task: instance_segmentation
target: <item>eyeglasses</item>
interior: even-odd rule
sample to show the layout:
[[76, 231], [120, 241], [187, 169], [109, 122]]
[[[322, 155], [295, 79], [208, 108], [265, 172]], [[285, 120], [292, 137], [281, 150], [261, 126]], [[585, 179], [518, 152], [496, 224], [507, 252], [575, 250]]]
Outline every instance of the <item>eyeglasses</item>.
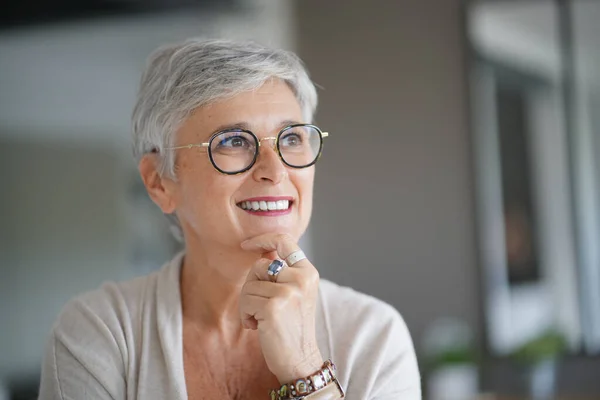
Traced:
[[231, 175], [240, 174], [252, 168], [258, 157], [261, 142], [267, 140], [274, 140], [274, 147], [283, 163], [292, 168], [304, 168], [314, 165], [320, 156], [323, 148], [323, 138], [328, 136], [328, 132], [323, 132], [316, 126], [309, 124], [295, 124], [283, 128], [276, 137], [266, 137], [259, 139], [253, 132], [243, 129], [229, 129], [217, 132], [211, 136], [208, 142], [196, 144], [192, 144], [165, 148], [165, 150], [190, 149], [197, 147], [208, 149], [209, 158], [215, 169], [224, 174]]

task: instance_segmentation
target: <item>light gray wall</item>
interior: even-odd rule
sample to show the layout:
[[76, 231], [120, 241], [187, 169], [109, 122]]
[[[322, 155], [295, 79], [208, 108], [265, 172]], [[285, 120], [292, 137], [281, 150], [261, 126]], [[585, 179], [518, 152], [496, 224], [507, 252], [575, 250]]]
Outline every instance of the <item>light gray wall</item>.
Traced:
[[422, 332], [433, 319], [442, 316], [460, 316], [478, 330], [480, 298], [478, 292], [469, 133], [467, 129], [465, 56], [466, 40], [463, 36], [462, 12], [459, 0], [381, 1], [337, 0], [333, 1], [303, 0], [296, 3], [298, 11], [298, 48], [316, 83], [322, 85], [317, 123], [330, 133], [317, 173], [315, 207], [311, 228], [313, 257], [323, 276], [386, 300], [398, 308], [405, 318], [418, 344]]
[[[592, 115], [591, 127], [595, 143], [596, 165], [596, 173], [597, 183], [596, 187], [598, 191], [596, 198], [598, 203], [597, 208], [600, 212], [600, 114], [596, 112], [593, 112]], [[590, 102], [590, 109], [595, 110], [600, 110], [600, 88], [597, 88], [592, 95]], [[598, 222], [599, 230], [600, 232], [600, 219]]]
[[23, 377], [37, 372], [46, 339], [51, 326], [63, 304], [76, 294], [95, 288], [104, 281], [124, 279], [133, 276], [123, 245], [127, 236], [126, 227], [122, 218], [121, 201], [125, 186], [122, 182], [123, 171], [113, 150], [108, 147], [86, 147], [53, 140], [39, 141], [10, 139], [3, 136], [0, 140], [0, 177], [2, 181], [0, 216], [0, 236], [3, 240], [0, 258], [0, 302], [4, 306], [0, 311], [0, 381], [7, 377]]

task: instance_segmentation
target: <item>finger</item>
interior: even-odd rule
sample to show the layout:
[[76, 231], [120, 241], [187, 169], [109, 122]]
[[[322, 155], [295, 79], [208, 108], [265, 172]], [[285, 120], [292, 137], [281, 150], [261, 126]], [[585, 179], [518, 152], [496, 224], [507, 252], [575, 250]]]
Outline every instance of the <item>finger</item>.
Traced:
[[284, 267], [277, 276], [276, 282], [271, 282], [267, 271], [269, 266], [272, 261], [268, 259], [259, 259], [254, 265], [249, 272], [244, 287], [251, 282], [261, 282], [267, 285], [262, 285], [250, 286], [253, 288], [260, 288], [265, 291], [257, 292], [253, 292], [253, 294], [262, 295], [269, 297], [274, 297], [279, 295], [277, 287], [283, 284], [290, 283], [296, 286], [304, 287], [313, 283], [319, 280], [319, 275], [317, 270], [309, 262], [310, 268], [294, 268]]
[[262, 254], [262, 258], [268, 259], [270, 260], [274, 260], [278, 258], [280, 258], [279, 257], [276, 251], [267, 251]]
[[276, 299], [279, 301], [286, 301], [291, 299], [296, 296], [301, 295], [294, 285], [283, 285], [279, 283], [260, 281], [252, 281], [250, 282], [246, 282], [242, 288], [241, 293], [242, 299], [246, 296], [252, 296], [261, 297], [267, 299]]
[[300, 249], [298, 245], [293, 241], [289, 235], [285, 234], [274, 234], [270, 233], [257, 236], [248, 240], [244, 241], [241, 245], [244, 250], [253, 251], [261, 251], [265, 252], [276, 251], [279, 258], [285, 259], [285, 258], [295, 251]]
[[269, 276], [267, 271], [270, 264], [273, 260], [269, 259], [262, 258], [255, 262], [253, 266], [249, 271], [245, 282], [254, 281], [265, 281], [270, 282]]
[[242, 324], [245, 328], [252, 329], [256, 329], [258, 326], [258, 322], [264, 319], [265, 310], [267, 310], [270, 299], [264, 297], [252, 295], [247, 295], [240, 299], [240, 311]]
[[275, 283], [268, 281], [257, 280], [253, 281], [247, 281], [243, 286], [241, 290], [241, 295], [250, 295], [267, 298], [273, 298], [284, 294], [280, 289], [282, 285], [278, 285]]
[[[241, 245], [243, 249], [250, 251], [276, 252], [279, 258], [285, 260], [290, 255], [296, 251], [301, 250], [299, 246], [295, 243], [289, 235], [285, 234], [264, 234], [245, 241]], [[294, 264], [294, 267], [305, 268], [313, 265], [306, 259], [303, 259]]]

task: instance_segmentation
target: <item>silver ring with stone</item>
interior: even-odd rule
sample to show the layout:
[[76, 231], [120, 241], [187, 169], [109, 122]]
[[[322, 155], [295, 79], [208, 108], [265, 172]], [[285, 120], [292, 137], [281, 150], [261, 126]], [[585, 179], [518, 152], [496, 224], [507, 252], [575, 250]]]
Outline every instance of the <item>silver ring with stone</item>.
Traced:
[[277, 276], [286, 265], [285, 264], [282, 260], [276, 259], [271, 262], [269, 266], [267, 271], [268, 277], [271, 282], [277, 282]]
[[305, 259], [307, 258], [305, 254], [302, 250], [297, 250], [291, 254], [285, 259], [288, 266], [292, 266], [300, 261]]

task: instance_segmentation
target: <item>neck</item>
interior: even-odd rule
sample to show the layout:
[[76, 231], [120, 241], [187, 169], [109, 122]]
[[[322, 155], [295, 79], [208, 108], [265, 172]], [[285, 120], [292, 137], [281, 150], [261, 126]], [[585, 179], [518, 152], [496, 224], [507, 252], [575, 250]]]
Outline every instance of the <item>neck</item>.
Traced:
[[253, 264], [258, 260], [261, 254], [245, 252], [240, 248], [225, 247], [216, 243], [204, 243], [192, 239], [186, 241], [186, 250], [181, 273], [181, 290], [183, 317], [194, 324], [198, 324], [227, 336], [239, 336], [243, 330], [241, 323], [239, 311], [239, 295], [248, 273]]

